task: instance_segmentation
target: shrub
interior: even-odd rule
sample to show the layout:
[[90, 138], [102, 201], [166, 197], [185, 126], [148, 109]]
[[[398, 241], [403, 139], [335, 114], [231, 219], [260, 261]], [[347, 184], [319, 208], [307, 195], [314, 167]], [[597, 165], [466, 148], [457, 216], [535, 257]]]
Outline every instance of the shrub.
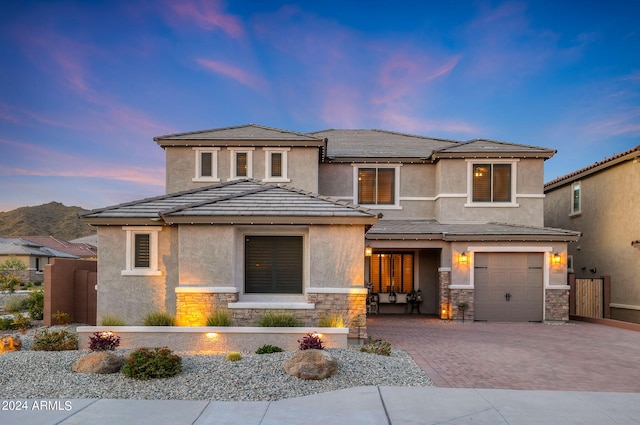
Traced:
[[239, 361], [243, 358], [242, 357], [241, 353], [237, 352], [229, 352], [226, 357], [226, 360], [229, 361]]
[[316, 334], [307, 334], [300, 340], [298, 340], [299, 344], [299, 350], [316, 349], [320, 349], [318, 350], [324, 349], [321, 338]]
[[207, 319], [207, 326], [232, 326], [232, 321], [227, 310], [218, 310], [213, 312]]
[[36, 281], [32, 282], [33, 284], [33, 286], [40, 286], [42, 285], [42, 281]]
[[390, 356], [391, 352], [391, 343], [379, 339], [373, 340], [370, 335], [368, 338], [368, 342], [360, 348], [361, 353], [362, 352], [376, 354], [381, 355]]
[[175, 317], [169, 313], [163, 312], [155, 311], [147, 314], [144, 320], [144, 326], [175, 326]]
[[27, 300], [28, 306], [29, 316], [34, 320], [43, 320], [44, 300], [44, 289], [38, 289], [31, 292]]
[[263, 327], [300, 327], [301, 323], [296, 319], [294, 315], [289, 313], [275, 313], [269, 312], [261, 317], [258, 323], [258, 326]]
[[26, 333], [26, 330], [32, 327], [32, 324], [28, 317], [21, 314], [17, 314], [13, 319], [13, 323], [12, 328], [20, 330], [21, 333]]
[[101, 319], [101, 326], [126, 326], [126, 325], [125, 321], [118, 316], [116, 315], [104, 315]]
[[318, 321], [318, 327], [344, 328], [345, 327], [343, 318], [342, 314], [335, 313], [330, 315], [320, 317]]
[[19, 273], [20, 272], [27, 269], [27, 265], [20, 259], [14, 256], [10, 256], [9, 258], [0, 264], [0, 290], [4, 292], [12, 293], [15, 291], [15, 287], [20, 284]]
[[4, 317], [0, 318], [0, 330], [10, 330], [15, 329], [14, 326], [14, 321], [13, 317]]
[[59, 311], [56, 311], [56, 313], [53, 313], [52, 316], [58, 323], [60, 325], [67, 325], [73, 322], [72, 316], [68, 313]]
[[76, 350], [78, 347], [78, 339], [77, 334], [69, 332], [65, 330], [51, 331], [45, 328], [37, 333], [34, 339], [32, 347], [33, 351], [53, 351]]
[[283, 349], [277, 346], [266, 344], [256, 349], [256, 354], [270, 354], [272, 353], [283, 352]]
[[92, 337], [89, 338], [90, 342], [89, 349], [92, 351], [106, 351], [108, 350], [113, 351], [119, 346], [120, 342], [120, 336], [118, 336], [109, 331], [104, 332], [94, 332]]
[[153, 378], [165, 378], [174, 376], [181, 372], [182, 366], [182, 359], [166, 347], [161, 348], [140, 348], [132, 352], [127, 360], [126, 358], [121, 371], [127, 376], [134, 379], [145, 380]]
[[27, 297], [17, 296], [10, 296], [5, 299], [4, 304], [4, 311], [8, 313], [14, 313], [22, 311], [27, 311], [28, 307]]

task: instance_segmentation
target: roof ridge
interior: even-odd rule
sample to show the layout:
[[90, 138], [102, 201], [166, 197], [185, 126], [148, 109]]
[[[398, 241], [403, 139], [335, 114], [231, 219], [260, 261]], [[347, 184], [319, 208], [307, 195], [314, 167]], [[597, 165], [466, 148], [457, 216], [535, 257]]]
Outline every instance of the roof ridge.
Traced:
[[246, 124], [216, 128], [207, 129], [192, 131], [175, 133], [159, 136], [154, 137], [153, 140], [157, 142], [157, 141], [162, 139], [180, 136], [193, 135], [205, 133], [210, 132], [214, 132], [239, 129], [247, 127], [251, 127], [274, 131], [298, 135], [298, 136], [311, 137], [308, 133], [304, 133], [300, 132], [261, 125], [259, 124], [250, 123]]
[[[475, 138], [466, 141], [460, 142], [458, 147], [472, 144], [478, 142], [488, 142], [497, 144], [510, 146], [524, 148], [528, 148], [548, 151], [552, 151], [557, 152], [556, 150], [539, 146], [510, 142], [484, 138]], [[434, 151], [437, 153], [439, 153], [455, 147], [450, 146]]]
[[323, 133], [321, 132], [336, 131], [372, 131], [410, 137], [447, 142], [456, 143], [463, 143], [463, 142], [451, 139], [413, 134], [404, 132], [388, 130], [378, 129], [374, 128], [368, 129], [360, 128], [362, 129], [341, 129], [329, 128], [331, 129], [320, 130], [312, 132], [306, 133], [308, 134]]

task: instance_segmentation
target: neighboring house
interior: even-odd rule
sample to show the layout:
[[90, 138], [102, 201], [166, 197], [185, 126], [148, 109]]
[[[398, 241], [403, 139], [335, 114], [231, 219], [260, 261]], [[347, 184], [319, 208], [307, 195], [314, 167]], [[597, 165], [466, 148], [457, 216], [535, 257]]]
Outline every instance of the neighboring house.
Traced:
[[578, 278], [611, 277], [611, 319], [640, 323], [640, 145], [629, 150], [549, 182], [545, 186], [545, 224], [579, 231], [583, 234], [578, 243], [570, 247], [569, 254], [573, 265], [571, 270]]
[[[129, 323], [139, 323], [150, 310], [176, 312], [180, 324], [202, 324], [208, 308], [229, 309], [237, 324], [250, 325], [267, 310], [291, 311], [309, 325], [330, 312], [343, 314], [351, 325], [352, 337], [365, 320], [367, 286], [383, 302], [391, 291], [398, 294], [398, 302], [407, 301], [407, 294], [419, 290], [424, 294], [421, 312], [459, 320], [458, 303], [467, 303], [466, 319], [510, 321], [568, 320], [566, 269], [567, 243], [578, 239], [579, 233], [543, 227], [543, 163], [556, 152], [550, 149], [484, 140], [460, 142], [374, 130], [330, 130], [305, 134], [254, 125], [247, 125], [157, 137], [153, 139], [166, 151], [167, 195], [83, 213], [83, 220], [98, 228], [100, 256], [98, 262], [98, 315], [121, 314]], [[380, 312], [403, 312], [409, 304], [383, 306]]]
[[[52, 236], [22, 236], [21, 238], [39, 245], [45, 247], [49, 248], [75, 256], [80, 259], [87, 260], [97, 260], [97, 245], [88, 243], [63, 240]], [[88, 238], [95, 238], [95, 236], [91, 236]]]
[[0, 237], [0, 263], [1, 263], [12, 257], [19, 259], [28, 267], [21, 275], [21, 280], [27, 282], [44, 281], [44, 266], [50, 263], [52, 258], [80, 258], [73, 254], [48, 247], [42, 244], [36, 243], [24, 238], [8, 237]]

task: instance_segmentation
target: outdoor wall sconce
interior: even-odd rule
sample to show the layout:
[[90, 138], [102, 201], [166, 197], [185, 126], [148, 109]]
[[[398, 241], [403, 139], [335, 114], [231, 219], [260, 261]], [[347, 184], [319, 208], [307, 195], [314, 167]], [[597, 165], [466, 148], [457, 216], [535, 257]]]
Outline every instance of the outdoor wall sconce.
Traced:
[[370, 246], [366, 246], [365, 249], [365, 257], [371, 257], [372, 255], [372, 248]]
[[460, 264], [465, 265], [468, 263], [468, 256], [466, 252], [462, 252], [459, 257], [459, 260]]
[[561, 257], [559, 253], [554, 253], [552, 259], [552, 261], [554, 265], [559, 265], [561, 262]]

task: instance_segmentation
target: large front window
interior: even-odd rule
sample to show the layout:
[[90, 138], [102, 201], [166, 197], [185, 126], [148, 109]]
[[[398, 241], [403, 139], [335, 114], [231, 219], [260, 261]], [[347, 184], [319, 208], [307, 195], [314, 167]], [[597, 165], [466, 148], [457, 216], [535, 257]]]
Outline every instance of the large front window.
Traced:
[[358, 168], [358, 204], [371, 205], [391, 205], [395, 204], [395, 180], [396, 168]]
[[245, 293], [302, 294], [303, 284], [303, 266], [302, 262], [303, 254], [303, 236], [245, 236]]
[[511, 164], [486, 164], [473, 164], [472, 171], [472, 180], [473, 184], [472, 193], [472, 202], [499, 202], [508, 203], [512, 201], [512, 195], [511, 191], [512, 185], [512, 169]]
[[410, 293], [413, 289], [413, 253], [375, 253], [370, 257], [369, 278], [370, 285], [372, 284], [374, 293], [382, 293], [392, 291], [398, 293]]

